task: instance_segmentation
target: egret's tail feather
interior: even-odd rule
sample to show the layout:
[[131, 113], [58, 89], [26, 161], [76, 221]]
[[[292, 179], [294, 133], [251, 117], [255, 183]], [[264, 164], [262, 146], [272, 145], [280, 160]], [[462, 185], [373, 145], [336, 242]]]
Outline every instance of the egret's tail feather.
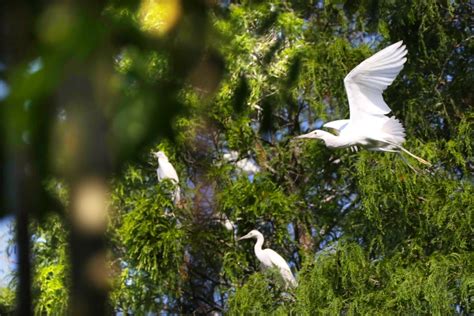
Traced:
[[292, 270], [280, 269], [280, 272], [285, 282], [286, 286], [295, 287], [298, 285], [298, 284], [294, 276], [291, 271]]
[[382, 131], [389, 137], [387, 137], [390, 141], [391, 142], [398, 145], [399, 147], [405, 140], [405, 130], [403, 126], [400, 122], [399, 120], [394, 117], [389, 117], [385, 123], [382, 128]]

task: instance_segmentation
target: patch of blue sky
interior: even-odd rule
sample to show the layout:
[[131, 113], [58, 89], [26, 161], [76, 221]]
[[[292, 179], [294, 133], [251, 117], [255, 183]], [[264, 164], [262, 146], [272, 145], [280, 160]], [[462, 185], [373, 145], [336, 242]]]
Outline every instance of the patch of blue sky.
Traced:
[[9, 216], [3, 218], [0, 222], [0, 287], [4, 287], [8, 285], [13, 277], [13, 273], [16, 269], [17, 266], [16, 247], [12, 246], [11, 242], [13, 239], [13, 216]]
[[325, 122], [321, 119], [319, 119], [315, 120], [311, 125], [311, 128], [314, 129], [318, 129], [322, 127], [324, 123]]
[[43, 68], [43, 62], [40, 56], [29, 63], [28, 68], [28, 72], [31, 74], [35, 73], [39, 71]]
[[1, 80], [0, 81], [0, 101], [5, 99], [9, 95], [10, 91], [10, 87], [9, 86], [5, 81]]
[[284, 128], [283, 130], [279, 131], [278, 130], [275, 134], [275, 137], [277, 141], [282, 141], [284, 137], [284, 136], [288, 134], [288, 129]]
[[377, 48], [380, 43], [383, 39], [383, 38], [380, 34], [376, 33], [366, 33], [363, 37], [363, 38], [362, 42], [370, 47], [370, 48], [375, 49]]
[[287, 230], [290, 236], [290, 239], [294, 241], [296, 237], [295, 232], [294, 226], [293, 223], [291, 223], [287, 225]]
[[248, 177], [249, 182], [253, 183], [255, 178], [254, 175], [255, 174], [249, 174]]
[[322, 256], [335, 254], [337, 250], [338, 243], [337, 239], [336, 241], [325, 241], [325, 240], [321, 242], [320, 247], [321, 250], [317, 251], [315, 254], [315, 258]]
[[310, 125], [309, 124], [307, 120], [303, 120], [305, 121], [300, 122], [300, 127], [302, 131], [304, 131], [308, 130]]

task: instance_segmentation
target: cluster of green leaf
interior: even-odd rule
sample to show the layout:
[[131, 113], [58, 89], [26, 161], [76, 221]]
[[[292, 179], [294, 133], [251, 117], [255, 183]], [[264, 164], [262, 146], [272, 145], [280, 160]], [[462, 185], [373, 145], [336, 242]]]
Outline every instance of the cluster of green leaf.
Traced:
[[[181, 110], [175, 120], [168, 120], [174, 110], [150, 119], [148, 110], [154, 85], [160, 79], [172, 80], [172, 51], [163, 48], [150, 51], [127, 47], [116, 62], [116, 71], [126, 79], [125, 100], [134, 106], [120, 105], [116, 122], [119, 131], [121, 120], [133, 120], [130, 138], [146, 131], [146, 124], [164, 124], [175, 134], [174, 141], [156, 139], [156, 146], [142, 151], [139, 158], [115, 176], [111, 183], [112, 199], [108, 233], [112, 276], [111, 306], [115, 310], [134, 314], [157, 313], [226, 312], [233, 314], [466, 314], [472, 312], [474, 261], [472, 242], [474, 191], [473, 185], [472, 62], [473, 42], [468, 27], [469, 5], [461, 1], [370, 1], [292, 1], [224, 1], [210, 12], [212, 23], [207, 33], [207, 53], [179, 91], [172, 90]], [[403, 122], [408, 134], [406, 147], [431, 161], [435, 167], [415, 173], [394, 153], [331, 151], [321, 143], [292, 141], [293, 136], [320, 126], [324, 121], [346, 117], [349, 112], [342, 79], [354, 66], [380, 48], [402, 39], [410, 52], [404, 70], [384, 95], [394, 114]], [[38, 314], [61, 313], [67, 294], [66, 235], [58, 221], [53, 219], [35, 228], [35, 294]], [[279, 283], [277, 272], [261, 273], [250, 241], [237, 242], [235, 238], [253, 229], [259, 229], [265, 236], [267, 245], [281, 254], [297, 272], [298, 288], [286, 291]], [[157, 161], [149, 155], [152, 149], [164, 150], [180, 175], [183, 203], [175, 206], [171, 199], [172, 185], [169, 181], [156, 182]], [[237, 151], [240, 158], [254, 158], [262, 171], [250, 176], [223, 155]], [[108, 13], [125, 20], [134, 14], [109, 9]], [[231, 233], [222, 226], [224, 215], [236, 225]], [[160, 87], [160, 102], [169, 102], [166, 87]], [[225, 70], [221, 76], [219, 66], [222, 61]]]
[[[398, 81], [385, 93], [396, 116], [402, 117], [410, 136], [406, 144], [437, 164], [433, 171], [414, 174], [402, 160], [394, 160], [392, 155], [363, 152], [353, 155], [341, 152], [329, 153], [321, 145], [309, 144], [300, 149], [271, 138], [272, 143], [293, 153], [300, 160], [296, 168], [290, 159], [275, 155], [267, 165], [283, 166], [284, 170], [270, 170], [291, 179], [276, 180], [291, 192], [295, 189], [305, 199], [310, 215], [300, 208], [297, 217], [320, 232], [313, 235], [313, 242], [322, 248], [332, 244], [329, 240], [339, 239], [334, 254], [320, 255], [314, 263], [310, 258], [299, 273], [300, 284], [296, 294], [296, 304], [284, 311], [306, 314], [322, 313], [335, 314], [344, 311], [353, 314], [391, 313], [405, 311], [409, 313], [466, 313], [471, 309], [473, 258], [471, 245], [473, 208], [472, 165], [472, 150], [465, 140], [472, 142], [472, 109], [468, 81], [472, 74], [465, 67], [472, 45], [472, 39], [466, 31], [466, 6], [462, 3], [442, 4], [435, 2], [367, 3], [359, 8], [350, 7], [350, 2], [322, 2], [320, 10], [296, 11], [296, 4], [290, 14], [305, 18], [306, 26], [294, 30], [302, 39], [302, 47], [292, 43], [291, 48], [298, 48], [302, 66], [293, 92], [303, 103], [300, 119], [305, 115], [305, 106], [309, 106], [307, 119], [310, 123], [312, 111], [323, 121], [342, 117], [348, 111], [341, 80], [356, 64], [371, 54], [366, 45], [359, 48], [356, 43], [367, 40], [393, 42], [403, 39], [409, 49], [408, 61]], [[234, 299], [252, 302], [257, 310], [269, 299], [263, 289], [249, 293], [247, 287], [237, 291]], [[265, 4], [251, 6], [248, 12], [241, 7], [230, 7], [245, 22], [236, 25], [249, 25], [265, 13]], [[275, 103], [272, 114], [279, 118], [291, 111], [291, 101], [286, 100], [280, 87], [279, 98], [271, 98], [287, 108], [280, 113]], [[285, 41], [295, 37], [291, 30], [275, 22], [271, 24]], [[250, 310], [232, 300], [231, 310], [236, 313]], [[283, 60], [278, 55], [284, 48], [274, 51], [275, 64]], [[272, 65], [264, 65], [262, 57], [259, 69], [271, 69]], [[275, 85], [279, 77], [268, 75], [268, 79]], [[247, 62], [249, 77], [253, 75], [251, 62]], [[246, 31], [249, 41], [256, 34]], [[280, 125], [281, 133], [292, 133]], [[375, 33], [364, 33], [365, 26]], [[424, 136], [425, 144], [415, 138]], [[285, 74], [291, 76], [291, 64]], [[341, 252], [351, 254], [341, 259]], [[304, 103], [305, 96], [314, 99]], [[256, 89], [261, 96], [262, 85]], [[276, 31], [269, 28], [267, 35]], [[333, 234], [325, 236], [333, 228]], [[266, 11], [269, 17], [274, 13]], [[314, 106], [314, 100], [321, 102]]]
[[332, 314], [344, 311], [350, 314], [397, 314], [404, 311], [415, 314], [443, 314], [449, 311], [454, 311], [456, 307], [469, 306], [468, 288], [472, 286], [472, 277], [469, 281], [468, 271], [472, 270], [471, 257], [453, 253], [449, 255], [436, 254], [429, 257], [415, 257], [399, 252], [392, 256], [386, 256], [376, 259], [371, 259], [363, 248], [355, 243], [347, 242], [340, 244], [332, 254], [323, 254], [316, 259], [313, 266], [301, 272], [305, 276], [298, 288], [297, 299], [294, 310], [298, 314], [309, 314], [313, 311], [317, 311], [322, 314]]
[[135, 306], [142, 305], [142, 310], [145, 312], [150, 304], [154, 304], [153, 299], [141, 299], [136, 287], [143, 287], [142, 291], [148, 292], [157, 297], [164, 294], [179, 297], [180, 292], [179, 285], [180, 274], [174, 273], [162, 273], [166, 271], [179, 271], [184, 255], [185, 237], [178, 220], [171, 215], [174, 209], [171, 197], [173, 184], [165, 181], [164, 185], [157, 186], [155, 172], [151, 171], [147, 176], [144, 171], [135, 167], [130, 167], [124, 175], [123, 180], [115, 184], [113, 195], [112, 225], [110, 231], [112, 237], [115, 260], [119, 270], [123, 270], [118, 276], [116, 289], [112, 295], [119, 307], [124, 310], [128, 310], [129, 306]]
[[38, 315], [46, 314], [47, 315], [67, 313], [68, 301], [68, 279], [69, 265], [67, 249], [67, 236], [63, 222], [58, 215], [52, 216], [41, 222], [41, 225], [35, 225], [33, 238], [34, 268], [33, 282], [34, 288], [34, 313]]
[[0, 288], [0, 313], [3, 315], [13, 315], [14, 313], [14, 306], [15, 294], [13, 290], [8, 287], [4, 287]]

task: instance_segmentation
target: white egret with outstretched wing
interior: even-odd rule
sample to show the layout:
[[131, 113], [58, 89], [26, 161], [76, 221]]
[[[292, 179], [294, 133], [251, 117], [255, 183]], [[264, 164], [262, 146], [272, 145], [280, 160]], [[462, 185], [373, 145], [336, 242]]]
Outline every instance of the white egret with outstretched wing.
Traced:
[[407, 51], [401, 40], [378, 52], [355, 67], [344, 79], [344, 83], [349, 103], [350, 119], [338, 120], [326, 123], [322, 126], [338, 131], [338, 136], [323, 130], [316, 130], [296, 138], [322, 139], [328, 148], [350, 148], [356, 150], [360, 147], [375, 151], [405, 152], [427, 166], [432, 164], [405, 149], [402, 145], [405, 140], [405, 129], [397, 118], [385, 116], [392, 111], [384, 100], [382, 94], [385, 89], [393, 82], [403, 67], [406, 60]]

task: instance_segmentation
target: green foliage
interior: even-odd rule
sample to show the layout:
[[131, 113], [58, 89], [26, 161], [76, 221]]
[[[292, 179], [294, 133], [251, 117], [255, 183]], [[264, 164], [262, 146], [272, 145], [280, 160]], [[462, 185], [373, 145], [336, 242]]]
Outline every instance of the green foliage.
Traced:
[[[150, 297], [150, 292], [157, 296], [164, 293], [171, 295], [178, 296], [180, 292], [180, 283], [181, 275], [173, 273], [163, 273], [163, 271], [180, 271], [184, 255], [185, 236], [178, 220], [173, 216], [174, 206], [172, 202], [173, 183], [166, 181], [156, 186], [156, 172], [152, 171], [147, 175], [140, 169], [130, 166], [124, 174], [123, 181], [114, 185], [114, 191], [112, 196], [114, 213], [112, 225], [110, 231], [114, 244], [117, 268], [123, 271], [115, 279], [116, 289], [112, 294], [112, 302], [124, 310], [141, 306], [139, 310], [144, 311], [157, 304]], [[142, 289], [141, 282], [145, 282]]]
[[283, 315], [287, 315], [288, 306], [292, 303], [293, 299], [291, 295], [287, 293], [283, 293], [281, 285], [273, 283], [272, 280], [277, 280], [279, 276], [278, 272], [274, 270], [267, 270], [265, 274], [257, 273], [249, 277], [245, 284], [240, 288], [236, 292], [229, 300], [229, 315], [268, 314]]
[[65, 268], [64, 264], [53, 264], [55, 265], [46, 266], [42, 268], [38, 269], [35, 280], [35, 284], [39, 285], [38, 288], [39, 293], [35, 310], [35, 314], [39, 315], [48, 314], [46, 315], [66, 313], [68, 304], [66, 304], [68, 297], [65, 287], [64, 277], [65, 275]]
[[69, 264], [66, 249], [66, 244], [67, 236], [65, 233], [65, 226], [57, 215], [49, 218], [33, 227], [35, 232], [33, 241], [34, 243], [33, 253], [35, 254], [35, 265], [33, 286], [33, 290], [35, 294], [34, 311], [35, 315], [48, 315], [63, 314], [67, 312], [68, 304], [68, 276]]
[[[133, 201], [125, 201], [125, 204], [116, 207], [123, 207], [130, 210], [123, 218], [121, 227], [117, 231], [121, 244], [124, 248], [126, 257], [137, 269], [148, 273], [150, 278], [159, 284], [163, 283], [172, 288], [176, 282], [175, 278], [179, 276], [172, 274], [163, 274], [159, 271], [178, 270], [182, 260], [184, 250], [183, 241], [183, 232], [179, 229], [177, 221], [165, 215], [164, 211], [160, 208], [164, 204], [159, 202], [164, 200], [169, 203], [169, 199], [163, 192], [151, 191], [146, 192], [140, 193], [146, 195], [138, 199], [135, 195]], [[126, 199], [131, 198], [127, 196]]]
[[286, 229], [284, 224], [292, 220], [294, 216], [294, 210], [296, 202], [296, 197], [287, 194], [271, 180], [263, 176], [257, 175], [252, 183], [247, 177], [241, 176], [231, 183], [230, 187], [221, 188], [222, 201], [220, 203], [220, 208], [224, 213], [232, 214], [231, 218], [243, 218], [248, 225], [252, 226], [259, 219], [266, 221], [275, 220], [274, 225], [278, 226], [280, 220], [285, 230]]
[[229, 303], [230, 307], [230, 315], [234, 309], [236, 314], [264, 314], [271, 309], [273, 301], [272, 292], [266, 280], [262, 276], [261, 274], [255, 274], [249, 278], [244, 286], [237, 291], [235, 295], [231, 298]]
[[[311, 315], [471, 314], [474, 283], [472, 235], [474, 208], [473, 166], [472, 55], [474, 42], [469, 30], [470, 5], [462, 1], [293, 1], [222, 1], [219, 6], [204, 9], [210, 21], [202, 30], [194, 26], [193, 13], [202, 11], [190, 1], [181, 1], [187, 11], [182, 23], [148, 47], [142, 33], [133, 33], [134, 43], [121, 45], [111, 81], [119, 87], [116, 100], [103, 107], [110, 124], [115, 157], [134, 157], [122, 170], [115, 173], [111, 182], [111, 210], [108, 231], [112, 280], [110, 303], [114, 310], [133, 314], [164, 313], [200, 313]], [[402, 72], [383, 96], [407, 130], [406, 148], [434, 163], [432, 167], [413, 171], [396, 153], [331, 151], [318, 141], [296, 141], [293, 137], [330, 120], [348, 117], [348, 105], [342, 80], [353, 67], [378, 50], [401, 39], [408, 47], [408, 60]], [[36, 314], [62, 314], [68, 295], [67, 231], [58, 216], [34, 225], [35, 293]], [[259, 229], [265, 236], [265, 245], [280, 253], [296, 272], [299, 285], [295, 290], [284, 289], [275, 270], [261, 273], [252, 242], [235, 239], [253, 229]], [[150, 156], [152, 149], [165, 151], [178, 172], [184, 201], [175, 206], [172, 199], [173, 185], [169, 180], [158, 183], [156, 176], [157, 161]], [[104, 13], [114, 20], [140, 23], [135, 10], [113, 1]], [[251, 157], [261, 170], [249, 176], [237, 163]], [[49, 184], [50, 191], [67, 207], [67, 189]], [[224, 217], [234, 222], [234, 232], [224, 230]], [[237, 161], [229, 161], [223, 155], [238, 152]], [[197, 53], [196, 43], [204, 43], [203, 54]]]
[[0, 289], [0, 313], [3, 315], [14, 315], [14, 305], [15, 295], [14, 291], [7, 287], [3, 287], [1, 288]]
[[461, 294], [460, 289], [469, 285], [459, 277], [466, 271], [472, 270], [472, 254], [467, 255], [451, 254], [447, 256], [437, 253], [421, 258], [416, 258], [399, 253], [374, 260], [370, 260], [365, 253], [364, 249], [352, 242], [339, 244], [332, 253], [321, 253], [317, 258], [312, 267], [308, 266], [300, 275], [304, 275], [298, 288], [296, 309], [299, 314], [306, 314], [315, 313], [329, 315], [343, 311], [349, 314], [397, 314], [401, 311], [409, 311], [414, 314], [423, 314], [427, 313], [444, 314], [458, 304], [465, 304], [465, 296]]

